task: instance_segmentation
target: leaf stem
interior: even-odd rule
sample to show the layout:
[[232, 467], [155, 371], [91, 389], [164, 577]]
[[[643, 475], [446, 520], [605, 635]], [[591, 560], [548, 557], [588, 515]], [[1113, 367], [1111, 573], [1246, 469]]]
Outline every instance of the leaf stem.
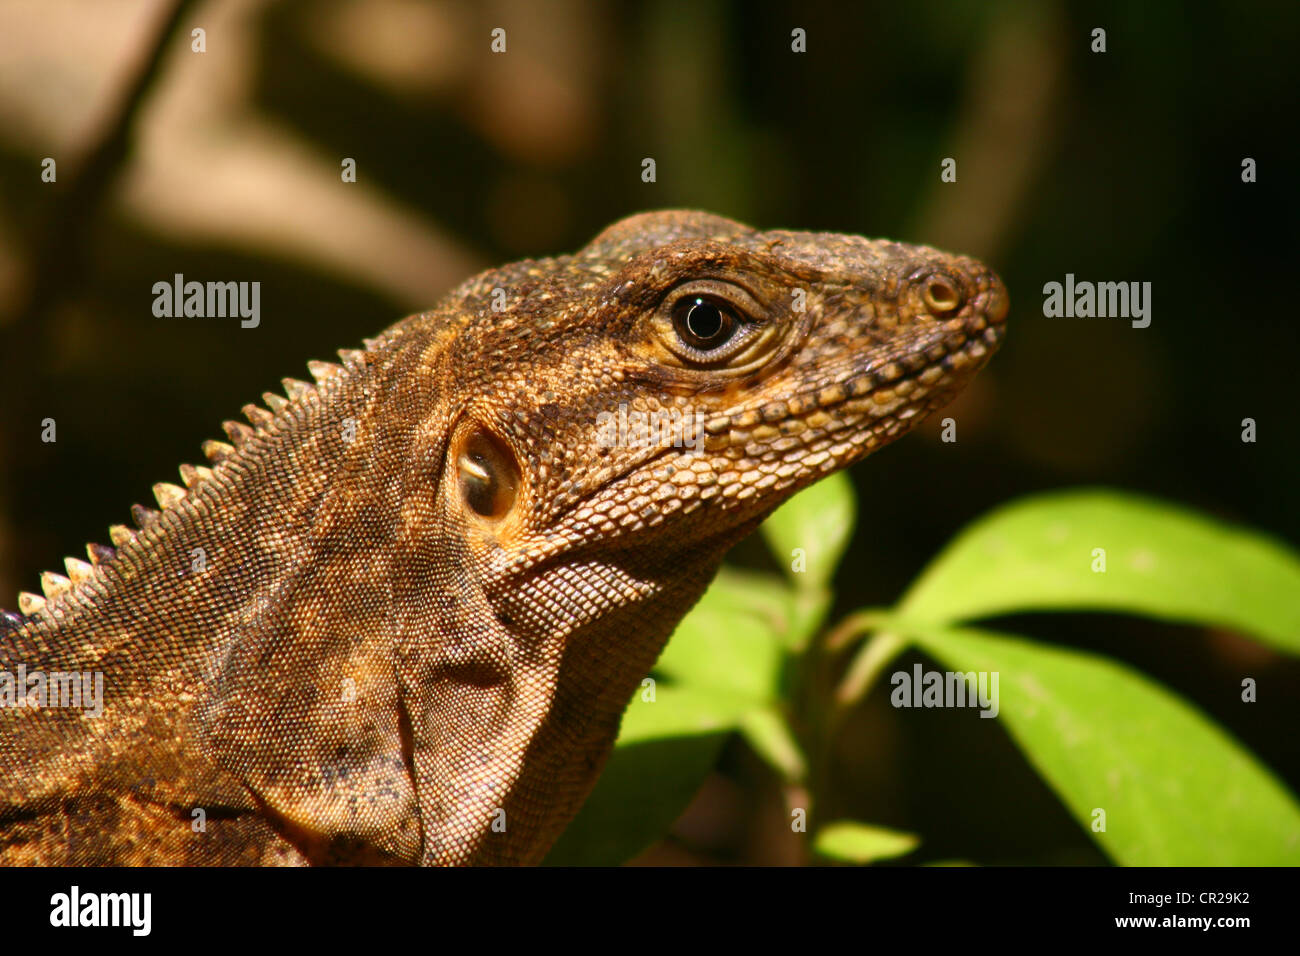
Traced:
[[907, 647], [909, 642], [903, 637], [891, 631], [880, 631], [873, 636], [854, 658], [835, 690], [834, 697], [835, 710], [841, 714], [857, 704], [865, 697], [870, 688], [894, 659]]

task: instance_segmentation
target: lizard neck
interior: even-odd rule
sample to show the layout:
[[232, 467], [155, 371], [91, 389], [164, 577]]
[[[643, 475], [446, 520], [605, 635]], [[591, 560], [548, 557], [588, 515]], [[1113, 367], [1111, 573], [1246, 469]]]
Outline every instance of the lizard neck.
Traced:
[[[81, 779], [108, 793], [128, 792], [159, 805], [257, 810], [259, 804], [281, 805], [286, 827], [311, 822], [295, 808], [302, 782], [255, 770], [270, 751], [273, 728], [279, 723], [291, 749], [312, 702], [332, 693], [346, 714], [347, 674], [329, 672], [339, 644], [363, 643], [390, 618], [383, 572], [384, 529], [392, 519], [372, 466], [376, 435], [366, 430], [390, 377], [368, 354], [352, 353], [346, 367], [334, 366], [315, 388], [294, 383], [292, 401], [249, 413], [256, 427], [229, 426], [238, 448], [223, 447], [215, 467], [185, 493], [165, 500], [164, 507], [87, 576], [51, 596], [32, 620], [0, 641], [0, 672], [78, 676], [102, 687], [102, 698], [81, 709], [41, 706], [0, 708], [0, 732], [14, 744], [0, 750], [0, 806], [36, 803]], [[371, 715], [363, 708], [330, 736], [335, 742]], [[302, 667], [301, 655], [311, 647], [314, 667]]]

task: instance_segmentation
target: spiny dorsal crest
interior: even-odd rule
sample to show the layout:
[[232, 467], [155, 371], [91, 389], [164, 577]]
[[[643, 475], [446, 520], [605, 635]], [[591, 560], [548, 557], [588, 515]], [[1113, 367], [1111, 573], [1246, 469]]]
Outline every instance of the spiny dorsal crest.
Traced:
[[[317, 395], [319, 387], [339, 380], [363, 367], [366, 361], [365, 350], [343, 349], [338, 352], [344, 364], [311, 360], [306, 365], [317, 385], [290, 378], [281, 380], [286, 397], [272, 392], [262, 393], [266, 408], [253, 404], [244, 405], [242, 411], [253, 427], [234, 421], [225, 421], [222, 426], [232, 443], [210, 440], [202, 443], [203, 456], [214, 466], [219, 466], [247, 444], [258, 432], [266, 429], [294, 403]], [[76, 601], [80, 588], [97, 580], [96, 568], [115, 560], [119, 550], [137, 541], [137, 531], [121, 524], [108, 528], [113, 547], [91, 542], [86, 545], [89, 562], [69, 557], [64, 559], [67, 576], [47, 571], [40, 578], [43, 595], [30, 592], [18, 592], [18, 607], [21, 615], [31, 618], [60, 603]], [[142, 531], [154, 525], [163, 511], [175, 508], [215, 473], [210, 467], [181, 464], [179, 470], [184, 487], [164, 482], [156, 483], [152, 489], [161, 511], [134, 504], [131, 510], [137, 528]], [[0, 615], [9, 631], [27, 623], [11, 612], [0, 609]], [[368, 351], [377, 340], [367, 339], [362, 341]]]

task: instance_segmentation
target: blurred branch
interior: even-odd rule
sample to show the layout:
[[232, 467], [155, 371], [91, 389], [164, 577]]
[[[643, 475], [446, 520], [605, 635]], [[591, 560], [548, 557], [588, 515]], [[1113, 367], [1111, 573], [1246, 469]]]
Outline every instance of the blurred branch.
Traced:
[[[95, 222], [113, 180], [127, 155], [132, 127], [144, 101], [160, 71], [163, 58], [179, 26], [195, 0], [177, 0], [159, 22], [155, 39], [134, 78], [127, 84], [118, 110], [105, 123], [99, 140], [89, 147], [66, 192], [49, 219], [48, 230], [31, 265], [28, 299], [8, 333], [16, 345], [21, 340], [24, 366], [43, 365], [40, 356], [45, 346], [42, 321], [60, 300], [67, 297], [84, 280], [86, 243], [91, 225]], [[20, 349], [8, 348], [11, 362], [16, 361]]]
[[982, 47], [976, 51], [969, 74], [967, 100], [946, 155], [958, 160], [957, 183], [940, 183], [937, 160], [931, 187], [921, 204], [915, 235], [942, 247], [956, 249], [995, 262], [1056, 138], [1054, 118], [1062, 97], [1069, 54], [1060, 4], [1028, 4], [1011, 3], [998, 7]]

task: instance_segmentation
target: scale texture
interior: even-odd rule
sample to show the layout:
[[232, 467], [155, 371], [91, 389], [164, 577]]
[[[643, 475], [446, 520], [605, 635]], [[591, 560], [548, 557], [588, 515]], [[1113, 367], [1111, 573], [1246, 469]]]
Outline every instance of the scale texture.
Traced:
[[[923, 247], [828, 233], [763, 232], [702, 212], [656, 212], [617, 222], [572, 256], [518, 262], [471, 278], [431, 311], [405, 319], [336, 364], [309, 363], [316, 384], [292, 381], [225, 427], [230, 443], [206, 442], [207, 467], [181, 466], [182, 485], [155, 485], [160, 511], [135, 506], [135, 528], [111, 528], [112, 547], [95, 544], [0, 617], [0, 856], [5, 864], [509, 864], [538, 862], [585, 800], [610, 752], [624, 708], [677, 624], [709, 584], [726, 551], [792, 493], [896, 439], [963, 388], [1000, 342], [1008, 301], [1002, 282], [978, 261]], [[66, 705], [71, 677], [101, 675], [103, 713]]]

